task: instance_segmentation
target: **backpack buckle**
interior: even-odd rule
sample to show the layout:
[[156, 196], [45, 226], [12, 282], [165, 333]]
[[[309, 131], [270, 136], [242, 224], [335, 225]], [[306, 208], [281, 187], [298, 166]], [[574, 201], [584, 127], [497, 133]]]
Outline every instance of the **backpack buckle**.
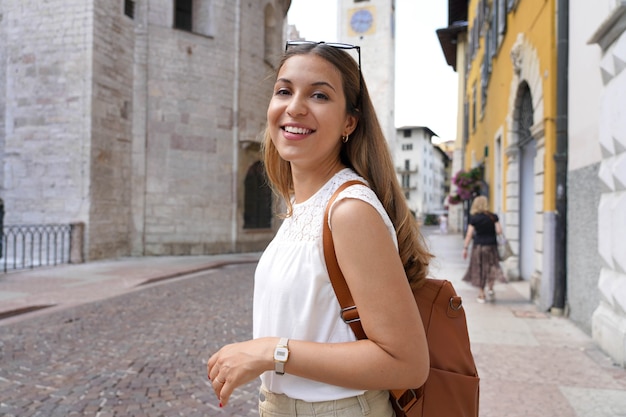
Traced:
[[361, 321], [359, 315], [358, 317], [357, 307], [355, 306], [350, 306], [352, 307], [347, 307], [340, 310], [340, 316], [343, 321], [347, 324]]
[[408, 415], [409, 410], [417, 403], [418, 399], [417, 392], [413, 389], [405, 390], [401, 396], [397, 398], [394, 398], [398, 409], [404, 411], [404, 413]]

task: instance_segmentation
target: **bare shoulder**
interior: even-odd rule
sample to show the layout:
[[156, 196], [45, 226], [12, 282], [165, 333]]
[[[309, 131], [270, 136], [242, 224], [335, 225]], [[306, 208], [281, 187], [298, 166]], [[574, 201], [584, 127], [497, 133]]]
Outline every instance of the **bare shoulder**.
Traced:
[[381, 215], [377, 209], [367, 202], [356, 198], [346, 198], [337, 202], [333, 209], [331, 220], [331, 226], [333, 237], [339, 242], [349, 242], [353, 245], [357, 244], [362, 245], [377, 243], [381, 244], [384, 242], [392, 242], [390, 232]]
[[369, 203], [360, 199], [354, 198], [344, 198], [335, 204], [332, 211], [331, 222], [333, 229], [336, 225], [342, 227], [354, 227], [366, 224], [370, 224], [374, 221], [383, 223], [383, 220], [377, 210]]

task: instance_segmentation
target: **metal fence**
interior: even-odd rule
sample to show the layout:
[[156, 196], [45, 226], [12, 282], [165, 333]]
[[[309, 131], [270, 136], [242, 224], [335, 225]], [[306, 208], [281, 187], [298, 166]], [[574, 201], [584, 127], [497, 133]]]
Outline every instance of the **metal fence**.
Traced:
[[5, 273], [10, 270], [28, 269], [43, 266], [52, 266], [60, 264], [65, 264], [70, 262], [72, 247], [72, 233], [73, 225], [67, 224], [47, 224], [43, 225], [5, 225], [1, 228], [3, 232], [1, 253], [2, 269]]

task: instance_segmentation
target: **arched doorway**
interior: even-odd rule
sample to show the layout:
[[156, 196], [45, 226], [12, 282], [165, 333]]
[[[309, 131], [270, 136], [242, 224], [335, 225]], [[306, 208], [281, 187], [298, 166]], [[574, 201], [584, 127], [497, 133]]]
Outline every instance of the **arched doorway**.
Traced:
[[244, 185], [244, 229], [267, 229], [271, 228], [272, 212], [272, 192], [266, 181], [265, 173], [262, 162], [256, 161], [249, 169], [246, 175]]
[[516, 107], [517, 117], [517, 126], [520, 163], [519, 184], [519, 206], [520, 248], [519, 257], [520, 277], [525, 280], [530, 280], [535, 270], [534, 261], [536, 225], [535, 200], [535, 159], [537, 152], [537, 144], [531, 133], [531, 127], [533, 126], [534, 112], [531, 93], [527, 83], [521, 83]]

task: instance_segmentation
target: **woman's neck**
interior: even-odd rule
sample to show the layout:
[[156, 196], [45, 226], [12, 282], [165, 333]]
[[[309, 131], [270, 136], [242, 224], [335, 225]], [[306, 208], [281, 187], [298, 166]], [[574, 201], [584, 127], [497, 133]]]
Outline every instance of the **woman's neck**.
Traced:
[[321, 167], [311, 170], [300, 170], [292, 168], [292, 172], [295, 200], [296, 203], [300, 203], [306, 201], [312, 196], [332, 178], [338, 172], [346, 168], [347, 167], [343, 164], [339, 162], [326, 167]]

